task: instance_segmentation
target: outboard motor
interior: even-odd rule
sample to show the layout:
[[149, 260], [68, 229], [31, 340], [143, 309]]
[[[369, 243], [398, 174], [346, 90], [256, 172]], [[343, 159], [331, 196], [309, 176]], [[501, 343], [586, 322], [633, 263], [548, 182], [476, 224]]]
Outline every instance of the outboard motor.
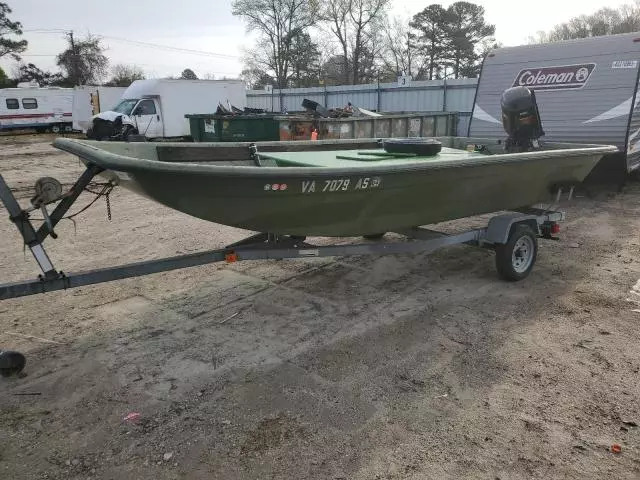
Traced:
[[501, 100], [502, 118], [503, 126], [508, 136], [505, 146], [506, 151], [510, 153], [524, 152], [539, 149], [538, 139], [544, 134], [536, 100], [534, 91], [522, 86], [506, 89], [502, 95]]

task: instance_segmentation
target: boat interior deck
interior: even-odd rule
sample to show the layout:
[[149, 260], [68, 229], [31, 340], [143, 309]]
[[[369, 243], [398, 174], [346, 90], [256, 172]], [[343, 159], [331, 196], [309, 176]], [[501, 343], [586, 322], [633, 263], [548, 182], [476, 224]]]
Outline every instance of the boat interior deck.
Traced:
[[464, 160], [484, 156], [484, 154], [443, 147], [439, 154], [431, 156], [421, 156], [409, 154], [390, 154], [381, 149], [375, 150], [335, 151], [318, 152], [314, 151], [305, 152], [303, 156], [298, 152], [272, 152], [261, 154], [261, 158], [275, 160], [277, 166], [285, 167], [290, 166], [323, 167], [352, 167], [358, 163], [374, 163], [378, 165], [391, 165], [399, 163], [410, 164], [428, 162], [438, 162], [452, 160]]

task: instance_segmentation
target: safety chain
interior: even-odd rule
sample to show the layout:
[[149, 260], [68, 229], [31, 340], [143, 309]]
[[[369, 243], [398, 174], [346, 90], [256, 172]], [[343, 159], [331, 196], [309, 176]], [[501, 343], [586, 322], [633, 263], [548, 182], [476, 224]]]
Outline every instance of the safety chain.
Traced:
[[115, 186], [112, 182], [105, 183], [95, 183], [94, 186], [102, 186], [102, 189], [99, 191], [94, 191], [89, 188], [85, 187], [85, 191], [96, 195], [96, 198], [83, 208], [77, 212], [71, 215], [64, 217], [66, 219], [72, 219], [76, 216], [82, 213], [92, 206], [99, 198], [104, 196], [106, 201], [107, 209], [107, 217], [110, 222], [112, 218], [110, 199], [109, 195]]
[[107, 209], [107, 216], [109, 221], [111, 221], [112, 217], [111, 213], [110, 196], [109, 196], [111, 192], [112, 188], [105, 194], [106, 205]]

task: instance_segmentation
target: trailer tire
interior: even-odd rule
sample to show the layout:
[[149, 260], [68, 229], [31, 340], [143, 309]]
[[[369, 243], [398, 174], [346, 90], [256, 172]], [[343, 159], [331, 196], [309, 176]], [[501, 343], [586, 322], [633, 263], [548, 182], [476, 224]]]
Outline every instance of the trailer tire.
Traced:
[[58, 125], [52, 125], [51, 128], [52, 133], [54, 133], [56, 134], [60, 132], [60, 126]]
[[506, 244], [497, 244], [495, 248], [496, 256], [496, 268], [500, 277], [508, 281], [518, 281], [527, 277], [530, 273], [536, 261], [538, 245], [536, 235], [529, 225], [522, 224], [518, 224], [513, 227]]

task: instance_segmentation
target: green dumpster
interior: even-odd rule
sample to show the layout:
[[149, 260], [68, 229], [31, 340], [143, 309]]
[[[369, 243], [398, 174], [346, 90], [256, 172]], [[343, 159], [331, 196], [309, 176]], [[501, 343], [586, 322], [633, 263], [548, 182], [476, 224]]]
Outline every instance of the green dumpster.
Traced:
[[271, 115], [256, 114], [252, 115], [227, 115], [205, 114], [189, 114], [184, 116], [189, 119], [191, 135], [195, 142], [227, 142], [250, 141], [279, 141], [279, 122]]
[[216, 124], [216, 115], [212, 114], [189, 114], [185, 115], [189, 122], [191, 136], [194, 142], [215, 142], [220, 141], [219, 134], [220, 130]]

